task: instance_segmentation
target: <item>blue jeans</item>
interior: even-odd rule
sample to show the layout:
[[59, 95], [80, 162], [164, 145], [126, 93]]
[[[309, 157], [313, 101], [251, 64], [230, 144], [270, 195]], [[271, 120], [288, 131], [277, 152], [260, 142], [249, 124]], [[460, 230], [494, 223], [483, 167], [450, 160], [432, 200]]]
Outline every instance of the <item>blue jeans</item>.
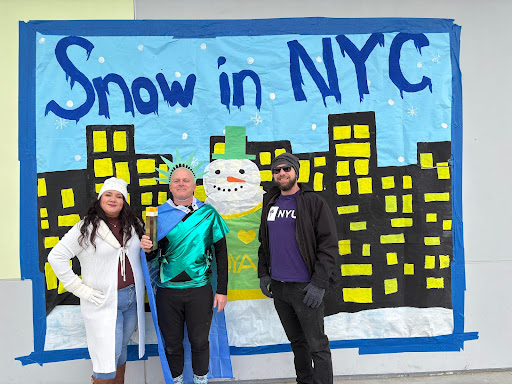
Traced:
[[272, 279], [271, 288], [274, 300], [274, 305], [291, 346], [294, 356], [294, 362], [298, 384], [333, 384], [333, 372], [329, 342], [324, 330], [324, 303], [314, 309], [306, 306], [303, 302], [305, 295], [304, 287], [309, 283], [281, 282]]
[[[136, 300], [135, 285], [131, 285], [118, 291], [118, 302], [115, 341], [115, 350], [116, 368], [126, 363], [127, 357], [127, 344], [137, 325], [137, 307]], [[116, 375], [116, 371], [108, 373], [99, 373], [93, 372], [93, 377], [100, 379], [113, 379]]]

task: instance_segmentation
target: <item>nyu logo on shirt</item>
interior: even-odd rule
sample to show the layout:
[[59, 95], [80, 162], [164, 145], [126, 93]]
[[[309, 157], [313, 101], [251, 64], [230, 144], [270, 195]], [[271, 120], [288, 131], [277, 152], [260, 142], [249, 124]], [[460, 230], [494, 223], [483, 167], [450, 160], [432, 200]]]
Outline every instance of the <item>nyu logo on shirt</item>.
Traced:
[[296, 219], [295, 209], [287, 210], [280, 210], [278, 206], [274, 206], [270, 208], [267, 218], [267, 221], [275, 221], [277, 217], [278, 218], [287, 218], [291, 217], [292, 219]]

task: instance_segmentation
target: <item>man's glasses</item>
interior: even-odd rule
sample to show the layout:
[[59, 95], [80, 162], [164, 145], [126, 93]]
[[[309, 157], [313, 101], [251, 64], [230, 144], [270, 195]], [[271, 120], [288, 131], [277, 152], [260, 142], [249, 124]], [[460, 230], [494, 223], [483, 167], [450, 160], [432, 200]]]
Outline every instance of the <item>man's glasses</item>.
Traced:
[[272, 170], [273, 174], [279, 174], [282, 169], [285, 172], [290, 172], [292, 167], [290, 166], [282, 166], [284, 167], [279, 167], [275, 168]]

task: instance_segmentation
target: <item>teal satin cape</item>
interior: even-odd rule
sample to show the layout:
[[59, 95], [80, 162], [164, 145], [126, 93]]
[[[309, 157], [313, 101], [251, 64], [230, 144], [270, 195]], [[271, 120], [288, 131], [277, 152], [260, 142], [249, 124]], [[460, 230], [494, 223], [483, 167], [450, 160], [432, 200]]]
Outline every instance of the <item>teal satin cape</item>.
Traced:
[[[223, 238], [229, 231], [229, 229], [215, 209], [209, 205], [204, 205], [192, 213], [185, 221], [181, 221], [174, 226], [166, 236], [169, 242], [168, 248], [164, 250], [159, 260], [160, 264], [160, 278], [157, 284], [161, 287], [183, 289], [203, 286], [210, 282], [210, 275], [209, 270], [212, 260], [211, 256], [207, 256], [207, 251], [211, 249], [212, 245]], [[184, 272], [192, 279], [184, 282], [172, 282], [171, 280]]]

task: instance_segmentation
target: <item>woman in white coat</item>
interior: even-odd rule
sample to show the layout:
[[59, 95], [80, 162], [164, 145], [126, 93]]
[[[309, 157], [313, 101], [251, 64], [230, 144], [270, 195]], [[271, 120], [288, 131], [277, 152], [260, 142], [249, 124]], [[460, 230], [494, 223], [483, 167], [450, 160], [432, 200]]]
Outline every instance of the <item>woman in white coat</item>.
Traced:
[[[93, 366], [92, 383], [124, 384], [128, 342], [138, 323], [139, 359], [145, 354], [144, 323], [144, 301], [145, 287], [140, 258], [140, 239], [143, 234], [143, 224], [135, 215], [126, 201], [127, 195], [127, 185], [125, 181], [113, 177], [106, 180], [99, 193], [98, 200], [92, 203], [84, 218], [71, 229], [50, 252], [48, 260], [57, 276], [67, 290], [80, 298], [81, 311], [85, 322], [88, 347]], [[81, 279], [73, 272], [69, 260], [75, 256], [79, 259], [81, 268]]]

